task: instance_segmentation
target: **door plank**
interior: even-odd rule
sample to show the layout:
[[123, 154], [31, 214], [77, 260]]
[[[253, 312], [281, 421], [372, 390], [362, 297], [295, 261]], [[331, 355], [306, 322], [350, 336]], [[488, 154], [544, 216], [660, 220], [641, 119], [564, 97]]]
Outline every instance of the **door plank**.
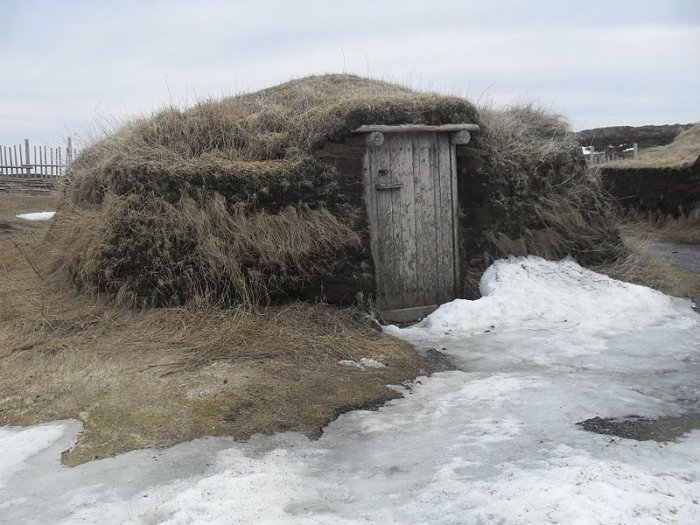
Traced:
[[386, 192], [391, 199], [392, 211], [391, 215], [392, 231], [393, 235], [391, 241], [394, 258], [394, 264], [392, 271], [394, 277], [392, 282], [393, 288], [390, 302], [393, 308], [399, 307], [405, 303], [405, 281], [408, 277], [404, 263], [403, 242], [404, 237], [402, 220], [401, 191], [401, 176], [399, 162], [399, 153], [398, 149], [401, 142], [401, 136], [393, 135], [388, 138], [386, 149], [389, 159], [389, 186], [394, 188]]
[[368, 223], [370, 239], [370, 247], [374, 265], [376, 293], [378, 297], [383, 293], [379, 277], [381, 264], [378, 252], [378, 236], [377, 211], [376, 194], [371, 169], [374, 157], [372, 148], [368, 147], [365, 151], [363, 157], [363, 193], [368, 215]]
[[462, 281], [461, 272], [461, 252], [459, 220], [459, 210], [457, 172], [457, 163], [456, 152], [457, 146], [451, 143], [450, 148], [451, 178], [450, 179], [451, 183], [452, 211], [453, 250], [454, 272], [454, 290], [453, 297], [457, 297], [461, 290]]
[[413, 178], [413, 149], [410, 135], [402, 133], [394, 135], [391, 148], [392, 166], [397, 178], [403, 185], [400, 190], [395, 192], [396, 203], [399, 213], [397, 218], [400, 223], [401, 235], [396, 247], [400, 257], [398, 270], [401, 276], [401, 305], [417, 305], [419, 300], [418, 295], [418, 278], [416, 264], [416, 259], [415, 200]]
[[435, 147], [435, 133], [419, 133], [417, 137], [418, 147], [414, 160], [418, 168], [418, 183], [414, 187], [416, 194], [416, 235], [419, 240], [420, 264], [418, 272], [422, 280], [422, 304], [439, 304], [437, 275], [438, 269], [435, 202], [435, 187], [434, 174], [437, 161]]
[[437, 136], [436, 147], [438, 154], [438, 169], [436, 173], [436, 208], [437, 218], [436, 222], [438, 245], [438, 265], [439, 271], [438, 275], [439, 303], [450, 301], [454, 298], [454, 233], [451, 183], [452, 171], [449, 136], [443, 132]]
[[371, 147], [371, 170], [373, 181], [372, 189], [375, 193], [377, 208], [378, 251], [379, 267], [376, 273], [378, 281], [382, 281], [381, 293], [378, 293], [378, 301], [380, 309], [395, 308], [396, 288], [395, 283], [397, 279], [396, 268], [395, 237], [393, 215], [392, 190], [376, 190], [377, 186], [389, 185], [391, 181], [389, 145], [385, 142], [383, 146]]

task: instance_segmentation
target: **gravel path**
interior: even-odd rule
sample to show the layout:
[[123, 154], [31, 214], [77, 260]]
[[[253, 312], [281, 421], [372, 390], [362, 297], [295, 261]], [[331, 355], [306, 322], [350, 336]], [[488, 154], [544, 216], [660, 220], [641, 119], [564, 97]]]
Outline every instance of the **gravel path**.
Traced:
[[654, 255], [658, 255], [667, 259], [672, 263], [678, 266], [694, 272], [700, 274], [700, 245], [676, 244], [678, 243], [655, 241], [648, 241], [643, 244], [642, 248], [649, 253]]

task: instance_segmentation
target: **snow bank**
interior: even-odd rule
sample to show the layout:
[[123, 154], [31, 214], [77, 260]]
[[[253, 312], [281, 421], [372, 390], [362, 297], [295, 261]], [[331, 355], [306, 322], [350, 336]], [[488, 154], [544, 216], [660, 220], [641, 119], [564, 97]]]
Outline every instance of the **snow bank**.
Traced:
[[21, 218], [26, 220], [35, 221], [49, 220], [55, 215], [56, 211], [46, 211], [44, 212], [38, 212], [22, 214], [16, 215], [16, 217]]
[[[696, 322], [687, 318], [677, 319], [679, 305], [685, 302], [646, 287], [621, 282], [583, 268], [570, 260], [551, 262], [537, 256], [497, 261], [485, 271], [480, 283], [481, 299], [473, 301], [458, 299], [442, 306], [416, 326], [400, 332], [429, 337], [442, 337], [448, 330], [452, 336], [467, 336], [490, 330], [517, 327], [553, 328], [568, 322], [589, 332], [609, 330], [632, 331], [654, 322], [678, 321], [683, 324]], [[396, 327], [389, 330], [393, 334], [400, 333]]]
[[[247, 443], [234, 443], [229, 439], [198, 440], [162, 451], [139, 451], [69, 469], [59, 467], [56, 459], [66, 444], [41, 435], [53, 426], [0, 430], [0, 460], [19, 451], [0, 471], [0, 523], [312, 523], [316, 524], [401, 523], [599, 523], [680, 524], [700, 522], [700, 431], [694, 431], [675, 442], [635, 441], [585, 432], [575, 423], [594, 416], [609, 417], [637, 414], [651, 417], [698, 409], [700, 382], [700, 319], [688, 304], [644, 288], [620, 283], [581, 268], [571, 262], [553, 263], [530, 257], [498, 262], [486, 273], [482, 282], [485, 297], [477, 301], [457, 301], [443, 306], [422, 323], [406, 329], [388, 328], [394, 335], [438, 347], [453, 358], [461, 369], [418, 379], [406, 394], [377, 411], [351, 411], [330, 424], [317, 442], [294, 433], [255, 437]], [[63, 441], [76, 438], [79, 429], [64, 426]]]

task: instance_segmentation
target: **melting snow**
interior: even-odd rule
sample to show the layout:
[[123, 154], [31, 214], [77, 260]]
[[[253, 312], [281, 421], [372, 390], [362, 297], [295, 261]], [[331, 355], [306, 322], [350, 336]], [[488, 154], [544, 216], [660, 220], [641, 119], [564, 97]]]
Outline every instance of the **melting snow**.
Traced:
[[339, 361], [340, 365], [362, 369], [371, 368], [382, 368], [386, 366], [385, 364], [380, 361], [371, 358], [363, 357], [359, 361], [351, 360], [343, 360]]
[[392, 401], [378, 411], [353, 411], [332, 422], [317, 442], [293, 433], [255, 437], [245, 444], [222, 438], [197, 440], [164, 450], [142, 450], [72, 468], [60, 467], [59, 457], [81, 431], [77, 422], [60, 422], [32, 427], [0, 429], [0, 523], [301, 523], [330, 524], [381, 523], [700, 523], [700, 431], [692, 431], [676, 442], [635, 441], [585, 432], [574, 423], [592, 417], [636, 415], [655, 417], [699, 409], [700, 359], [700, 319], [687, 301], [672, 298], [643, 287], [621, 283], [566, 262], [554, 263], [533, 257], [496, 262], [483, 276], [481, 300], [454, 300], [411, 328], [388, 327], [387, 332], [419, 344], [444, 349], [461, 369], [418, 379], [402, 399]]
[[21, 218], [27, 220], [34, 221], [49, 220], [55, 215], [55, 211], [46, 211], [44, 212], [38, 212], [22, 214], [16, 215], [17, 218]]

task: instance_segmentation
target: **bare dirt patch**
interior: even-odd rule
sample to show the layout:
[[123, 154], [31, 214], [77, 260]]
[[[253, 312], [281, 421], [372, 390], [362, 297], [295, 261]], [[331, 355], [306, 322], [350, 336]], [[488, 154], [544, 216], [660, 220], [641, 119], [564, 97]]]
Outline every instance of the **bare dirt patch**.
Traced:
[[679, 416], [666, 416], [655, 418], [642, 417], [634, 415], [621, 418], [604, 418], [596, 417], [576, 423], [587, 431], [641, 441], [653, 440], [659, 442], [672, 441], [678, 439], [688, 432], [700, 428], [700, 413], [687, 413]]
[[[398, 384], [432, 370], [432, 365], [404, 342], [381, 334], [360, 310], [299, 303], [255, 310], [200, 307], [133, 310], [113, 307], [98, 296], [88, 296], [68, 291], [45, 275], [43, 237], [51, 221], [31, 222], [14, 218], [17, 213], [55, 209], [55, 197], [0, 194], [0, 220], [11, 226], [0, 239], [0, 425], [29, 425], [50, 420], [76, 417], [86, 427], [75, 448], [63, 454], [63, 462], [72, 465], [142, 447], [169, 445], [207, 435], [230, 435], [243, 440], [255, 433], [294, 430], [316, 437], [325, 425], [341, 413], [354, 408], [375, 406], [400, 395], [387, 384]], [[339, 360], [379, 359], [386, 367], [361, 369], [341, 366]]]

